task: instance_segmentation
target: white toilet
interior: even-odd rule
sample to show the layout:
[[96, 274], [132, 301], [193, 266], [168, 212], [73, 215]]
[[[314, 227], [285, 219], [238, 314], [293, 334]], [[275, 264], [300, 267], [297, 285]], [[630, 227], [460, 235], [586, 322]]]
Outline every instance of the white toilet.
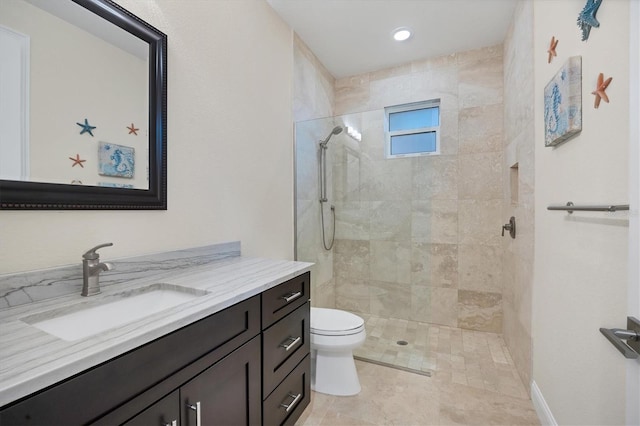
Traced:
[[358, 394], [361, 389], [356, 369], [352, 351], [364, 343], [366, 336], [364, 321], [361, 317], [345, 311], [333, 309], [311, 307], [310, 341], [311, 349], [311, 388], [318, 392], [332, 395], [345, 396]]

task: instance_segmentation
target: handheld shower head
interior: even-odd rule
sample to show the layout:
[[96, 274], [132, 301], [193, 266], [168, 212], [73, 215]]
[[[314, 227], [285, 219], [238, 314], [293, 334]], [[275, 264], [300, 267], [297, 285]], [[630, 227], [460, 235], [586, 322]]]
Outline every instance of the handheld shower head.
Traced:
[[327, 137], [327, 138], [320, 142], [320, 146], [325, 149], [331, 137], [334, 135], [340, 134], [343, 130], [343, 126], [335, 126], [330, 133]]

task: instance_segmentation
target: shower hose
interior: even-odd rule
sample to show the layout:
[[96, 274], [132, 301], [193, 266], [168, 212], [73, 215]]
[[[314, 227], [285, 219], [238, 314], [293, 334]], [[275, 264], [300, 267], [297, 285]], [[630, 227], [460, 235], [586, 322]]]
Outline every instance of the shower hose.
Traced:
[[325, 231], [324, 216], [324, 203], [320, 201], [321, 209], [321, 213], [322, 235], [322, 240], [325, 250], [331, 250], [333, 246], [335, 239], [335, 208], [332, 204], [330, 208], [332, 214], [333, 222], [332, 231], [332, 235], [331, 240], [329, 244], [326, 243]]

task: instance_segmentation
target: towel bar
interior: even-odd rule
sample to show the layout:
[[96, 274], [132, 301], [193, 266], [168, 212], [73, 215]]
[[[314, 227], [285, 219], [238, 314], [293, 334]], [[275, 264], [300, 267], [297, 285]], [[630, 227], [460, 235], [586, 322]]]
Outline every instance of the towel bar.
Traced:
[[617, 205], [575, 205], [570, 201], [563, 205], [552, 205], [547, 207], [548, 210], [558, 210], [567, 211], [570, 215], [575, 211], [599, 211], [614, 212], [618, 211], [629, 210], [629, 204]]

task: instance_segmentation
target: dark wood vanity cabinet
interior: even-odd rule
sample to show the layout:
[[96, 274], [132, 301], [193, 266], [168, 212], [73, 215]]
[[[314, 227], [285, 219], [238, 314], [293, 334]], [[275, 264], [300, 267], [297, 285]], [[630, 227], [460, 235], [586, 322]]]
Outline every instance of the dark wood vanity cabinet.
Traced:
[[203, 425], [272, 425], [293, 424], [310, 401], [309, 308], [309, 276], [308, 272], [273, 288], [68, 379], [0, 409], [0, 425], [63, 425], [90, 424], [99, 425], [180, 426]]

